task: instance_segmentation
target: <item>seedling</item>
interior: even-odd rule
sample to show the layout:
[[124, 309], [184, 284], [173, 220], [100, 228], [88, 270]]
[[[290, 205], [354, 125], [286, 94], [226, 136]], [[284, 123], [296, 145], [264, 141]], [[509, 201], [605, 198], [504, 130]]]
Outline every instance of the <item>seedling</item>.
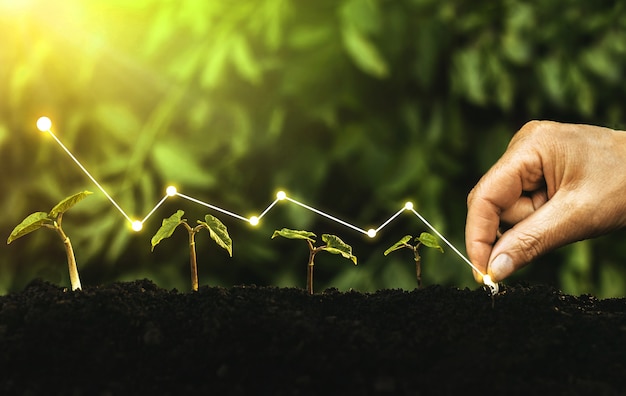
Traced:
[[68, 197], [64, 199], [51, 209], [50, 213], [42, 212], [35, 212], [28, 216], [17, 226], [14, 229], [8, 238], [7, 245], [13, 241], [42, 227], [46, 227], [55, 230], [62, 240], [64, 244], [66, 252], [72, 290], [82, 289], [77, 268], [74, 252], [69, 238], [62, 229], [63, 214], [80, 201], [92, 193], [88, 191], [84, 191]]
[[316, 235], [314, 233], [306, 231], [301, 231], [284, 228], [273, 232], [272, 239], [278, 236], [290, 239], [299, 239], [306, 240], [309, 248], [309, 258], [307, 270], [307, 292], [312, 295], [313, 293], [313, 279], [314, 259], [316, 254], [321, 251], [326, 251], [335, 254], [339, 254], [346, 258], [351, 260], [357, 266], [357, 257], [352, 254], [352, 248], [335, 235], [325, 234], [322, 235], [322, 240], [327, 244], [318, 247], [314, 247]]
[[184, 211], [178, 210], [175, 214], [163, 220], [162, 225], [151, 240], [152, 250], [162, 240], [171, 236], [176, 228], [182, 224], [187, 229], [189, 236], [191, 274], [191, 284], [193, 292], [198, 290], [198, 279], [197, 262], [195, 246], [195, 234], [203, 229], [207, 229], [211, 237], [218, 245], [226, 250], [232, 258], [232, 240], [229, 235], [226, 226], [217, 218], [209, 214], [205, 215], [205, 221], [198, 220], [198, 225], [192, 228], [187, 222], [187, 220], [182, 218]]
[[444, 251], [437, 241], [436, 237], [431, 234], [423, 231], [420, 236], [414, 239], [414, 244], [410, 243], [413, 238], [410, 234], [405, 236], [389, 248], [384, 253], [385, 256], [392, 252], [403, 248], [407, 248], [413, 251], [416, 268], [416, 273], [418, 288], [421, 288], [421, 257], [419, 253], [419, 249], [422, 245], [427, 247], [436, 249], [443, 253]]

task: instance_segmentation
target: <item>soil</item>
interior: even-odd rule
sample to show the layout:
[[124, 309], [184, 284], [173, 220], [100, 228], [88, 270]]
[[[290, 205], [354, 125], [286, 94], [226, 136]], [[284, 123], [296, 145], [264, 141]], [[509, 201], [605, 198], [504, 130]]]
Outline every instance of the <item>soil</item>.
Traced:
[[549, 286], [520, 284], [506, 287], [494, 299], [483, 289], [472, 290], [433, 286], [414, 291], [382, 290], [375, 293], [342, 292], [332, 289], [310, 296], [302, 289], [244, 286], [228, 288], [202, 287], [197, 293], [162, 289], [147, 280], [84, 288], [76, 293], [39, 280], [32, 283], [21, 292], [0, 297], [0, 395], [167, 395], [196, 393], [222, 395], [414, 395], [476, 393], [501, 395], [530, 394], [606, 395], [626, 394], [626, 299], [599, 300], [591, 296], [570, 297]]

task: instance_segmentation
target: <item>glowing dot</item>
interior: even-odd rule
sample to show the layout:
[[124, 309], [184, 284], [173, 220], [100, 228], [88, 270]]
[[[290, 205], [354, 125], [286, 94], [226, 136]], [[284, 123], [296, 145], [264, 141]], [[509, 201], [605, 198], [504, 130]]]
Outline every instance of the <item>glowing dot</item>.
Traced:
[[252, 216], [251, 218], [250, 216], [249, 222], [251, 225], [255, 226], [259, 224], [259, 218], [256, 216]]
[[283, 191], [279, 191], [276, 196], [278, 200], [284, 200], [286, 197], [286, 193]]
[[490, 288], [491, 293], [495, 295], [496, 294], [499, 292], [499, 288], [497, 284], [492, 281], [490, 276], [488, 275], [484, 275], [483, 278], [483, 283]]
[[47, 117], [40, 117], [37, 121], [36, 125], [38, 129], [42, 132], [46, 132], [50, 130], [52, 125], [52, 124], [51, 120]]
[[143, 223], [141, 221], [137, 220], [132, 222], [132, 227], [133, 231], [137, 231], [135, 232], [141, 231], [143, 227]]
[[367, 231], [367, 235], [371, 238], [374, 238], [375, 237], [377, 233], [375, 229], [370, 229]]
[[173, 196], [177, 194], [177, 190], [176, 187], [172, 186], [168, 186], [170, 187], [167, 187], [166, 192], [168, 196]]
[[411, 202], [406, 202], [404, 208], [405, 206], [405, 209], [409, 210], [413, 209], [413, 203]]

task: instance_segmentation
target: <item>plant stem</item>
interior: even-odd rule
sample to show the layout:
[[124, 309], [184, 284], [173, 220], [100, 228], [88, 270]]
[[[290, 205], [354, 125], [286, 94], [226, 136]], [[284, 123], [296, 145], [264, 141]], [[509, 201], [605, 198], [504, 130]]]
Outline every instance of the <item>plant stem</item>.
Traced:
[[189, 233], [189, 240], [190, 258], [191, 280], [191, 286], [193, 291], [198, 291], [198, 282], [197, 259], [195, 245], [195, 235], [198, 230], [190, 226], [185, 222], [183, 222], [184, 226], [185, 226]]
[[60, 226], [60, 221], [57, 225], [55, 222], [54, 230], [55, 229], [63, 241], [65, 247], [67, 258], [70, 278], [72, 290], [81, 290], [81, 283], [80, 281], [73, 249], [69, 238], [64, 232]]
[[416, 275], [417, 279], [418, 289], [421, 288], [421, 258], [418, 252], [419, 244], [413, 248], [416, 268]]
[[307, 268], [307, 291], [310, 295], [314, 295], [313, 288], [313, 278], [314, 260], [315, 254], [316, 254], [318, 250], [313, 246], [312, 242], [307, 240], [309, 247], [310, 252], [309, 256], [309, 260]]
[[192, 229], [189, 232], [189, 259], [191, 266], [191, 290], [198, 291], [198, 262], [196, 258], [196, 243], [195, 238], [196, 234], [196, 230]]

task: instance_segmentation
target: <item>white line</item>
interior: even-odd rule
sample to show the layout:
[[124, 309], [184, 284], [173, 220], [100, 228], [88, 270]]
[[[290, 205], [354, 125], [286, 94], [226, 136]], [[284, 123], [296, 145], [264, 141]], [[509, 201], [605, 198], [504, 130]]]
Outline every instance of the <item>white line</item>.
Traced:
[[199, 200], [188, 196], [177, 192], [176, 195], [177, 195], [188, 200], [204, 206], [208, 207], [212, 209], [228, 215], [235, 218], [245, 221], [245, 222], [249, 222], [249, 219], [234, 213], [215, 206]]
[[307, 209], [329, 219], [334, 221], [347, 227], [362, 233], [368, 235], [367, 231], [359, 228], [351, 224], [337, 218], [319, 210], [288, 197], [285, 197], [285, 199]]
[[271, 209], [276, 205], [279, 200], [280, 199], [275, 199], [258, 217], [259, 220], [268, 213], [270, 209]]
[[[376, 233], [385, 227], [400, 215], [404, 210], [409, 209], [433, 232], [465, 262], [485, 279], [485, 284], [490, 287], [493, 293], [497, 293], [498, 290], [497, 285], [491, 282], [490, 278], [479, 270], [454, 246], [422, 216], [411, 206], [406, 206], [393, 215], [375, 230]], [[369, 235], [368, 231], [364, 230], [349, 223], [289, 197], [285, 196], [276, 199], [258, 216], [257, 220], [264, 216], [276, 205], [279, 200], [285, 199], [295, 204], [326, 218], [363, 234]], [[124, 217], [128, 222], [133, 223], [133, 221], [107, 192], [96, 180], [51, 130], [49, 128], [47, 131], [59, 145], [109, 200], [113, 205]], [[207, 207], [222, 213], [249, 223], [251, 220], [237, 214], [183, 194], [176, 192], [176, 195], [188, 200]], [[144, 218], [141, 222], [142, 225], [167, 199], [171, 195], [167, 193]]]
[[141, 222], [143, 224], [167, 199], [170, 196], [166, 194], [144, 218]]
[[386, 226], [403, 212], [406, 208], [404, 207], [396, 213], [385, 222], [381, 225], [375, 230], [377, 233]]
[[131, 224], [133, 220], [127, 215], [117, 203], [96, 180], [78, 160], [67, 148], [54, 134], [49, 128], [47, 131], [62, 148], [79, 167], [89, 178], [102, 192], [110, 201]]
[[486, 276], [479, 270], [455, 247], [439, 232], [422, 216], [414, 209], [412, 207], [410, 210], [429, 228], [440, 238], [466, 263], [482, 276]]

